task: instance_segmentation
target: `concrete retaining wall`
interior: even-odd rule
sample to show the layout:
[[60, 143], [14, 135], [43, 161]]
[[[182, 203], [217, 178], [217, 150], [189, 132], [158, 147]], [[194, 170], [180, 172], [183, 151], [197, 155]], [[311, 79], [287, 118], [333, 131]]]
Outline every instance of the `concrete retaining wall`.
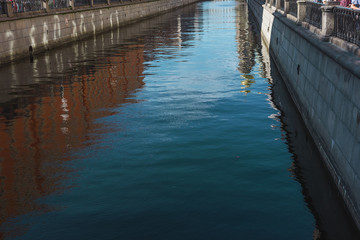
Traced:
[[20, 18], [11, 18], [0, 21], [0, 65], [22, 57], [29, 56], [30, 51], [36, 53], [76, 40], [126, 24], [153, 15], [178, 7], [198, 1], [199, 0], [157, 0], [152, 1], [133, 3], [125, 5], [111, 6], [104, 6], [52, 14], [43, 14], [39, 16], [32, 16]]
[[[321, 153], [328, 168], [356, 224], [360, 229], [360, 71], [360, 58], [353, 55], [327, 42], [321, 41], [319, 37], [267, 6], [263, 6], [255, 0], [248, 0], [249, 6], [258, 21], [261, 28], [262, 37], [268, 46], [272, 57], [281, 73], [296, 104]], [[324, 193], [324, 201], [326, 201], [326, 193]]]

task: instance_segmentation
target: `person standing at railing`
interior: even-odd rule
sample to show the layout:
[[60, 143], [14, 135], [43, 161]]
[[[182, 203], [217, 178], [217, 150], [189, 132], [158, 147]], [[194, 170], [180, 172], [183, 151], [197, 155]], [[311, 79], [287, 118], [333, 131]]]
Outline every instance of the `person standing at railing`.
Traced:
[[360, 5], [360, 0], [352, 0], [350, 6], [351, 9], [360, 10], [360, 7], [359, 9]]
[[16, 12], [14, 13], [18, 12], [18, 6], [16, 2], [14, 1], [16, 0], [10, 0], [13, 10], [13, 12]]

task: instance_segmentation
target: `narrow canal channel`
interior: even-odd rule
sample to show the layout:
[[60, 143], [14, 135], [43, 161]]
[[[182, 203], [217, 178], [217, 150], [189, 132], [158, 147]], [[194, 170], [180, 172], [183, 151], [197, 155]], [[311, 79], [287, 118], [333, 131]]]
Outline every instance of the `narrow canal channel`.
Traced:
[[0, 97], [0, 205], [1, 239], [158, 239], [300, 239], [359, 239], [352, 222], [348, 217], [313, 144], [288, 94], [256, 32], [245, 2], [230, 0], [226, 1], [205, 1], [119, 29], [36, 56], [31, 63], [28, 59], [0, 68]]

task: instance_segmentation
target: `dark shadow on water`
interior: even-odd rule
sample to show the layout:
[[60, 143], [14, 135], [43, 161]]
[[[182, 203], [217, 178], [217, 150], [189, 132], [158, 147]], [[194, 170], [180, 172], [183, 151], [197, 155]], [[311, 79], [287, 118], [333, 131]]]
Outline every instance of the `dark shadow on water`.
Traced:
[[292, 100], [284, 83], [276, 69], [274, 62], [271, 59], [271, 77], [272, 81], [271, 88], [271, 94], [272, 100], [281, 113], [279, 117], [282, 129], [286, 135], [286, 142], [291, 153], [292, 153], [293, 163], [289, 170], [294, 178], [301, 184], [304, 199], [309, 209], [313, 215], [316, 221], [313, 238], [317, 240], [360, 239], [360, 235], [344, 204], [336, 187], [332, 182], [332, 179], [313, 140], [304, 124], [300, 114]]
[[[262, 22], [262, 8], [256, 1], [252, 1], [252, 4], [257, 4], [259, 8], [254, 10], [258, 11], [260, 18], [258, 23], [249, 7], [248, 9], [249, 21], [252, 23], [253, 29], [256, 33], [257, 42], [262, 42], [260, 48], [259, 52], [262, 52], [262, 68], [264, 71], [264, 77], [268, 77], [270, 81], [271, 100], [275, 108], [279, 110], [280, 114], [276, 118], [281, 124], [281, 128], [285, 136], [285, 141], [292, 156], [293, 162], [289, 170], [292, 176], [301, 186], [304, 199], [315, 220], [313, 236], [313, 240], [333, 240], [344, 239], [351, 240], [360, 239], [360, 233], [348, 211], [342, 198], [336, 187], [314, 142], [299, 112], [288, 91], [284, 81], [281, 77], [277, 69], [274, 61], [269, 54], [268, 49], [261, 40], [260, 29]], [[243, 4], [243, 0], [238, 1]]]

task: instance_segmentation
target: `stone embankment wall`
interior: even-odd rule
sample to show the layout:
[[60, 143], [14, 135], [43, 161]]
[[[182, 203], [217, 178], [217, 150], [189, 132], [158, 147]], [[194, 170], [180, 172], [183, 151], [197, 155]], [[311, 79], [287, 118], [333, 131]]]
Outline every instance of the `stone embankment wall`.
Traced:
[[112, 6], [105, 5], [97, 7], [83, 9], [64, 11], [66, 12], [44, 14], [19, 18], [5, 18], [0, 21], [0, 65], [20, 58], [28, 56], [32, 53], [38, 53], [87, 36], [96, 34], [147, 17], [194, 2], [199, 0], [153, 0], [155, 1], [137, 2], [124, 5]]
[[[293, 21], [293, 17], [286, 17], [267, 5], [263, 5], [255, 0], [248, 0], [249, 7], [255, 16], [261, 28], [261, 35], [268, 47], [272, 58], [280, 71], [295, 102], [310, 132], [313, 137], [336, 184], [356, 224], [360, 229], [360, 58], [330, 43], [323, 40], [315, 34]], [[323, 191], [324, 200], [325, 202], [327, 193]]]

